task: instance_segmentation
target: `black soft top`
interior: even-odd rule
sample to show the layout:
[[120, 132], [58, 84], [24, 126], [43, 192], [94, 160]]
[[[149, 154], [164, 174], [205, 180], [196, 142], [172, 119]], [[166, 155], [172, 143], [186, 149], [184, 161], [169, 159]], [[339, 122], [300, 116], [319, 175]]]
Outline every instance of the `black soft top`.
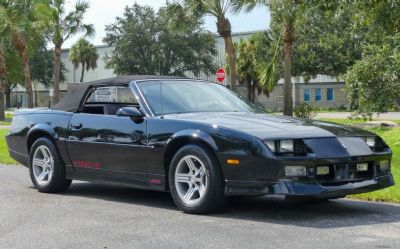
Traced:
[[91, 87], [99, 85], [121, 85], [127, 84], [133, 81], [149, 80], [156, 79], [154, 80], [171, 79], [186, 79], [181, 77], [167, 76], [142, 75], [131, 75], [129, 76], [123, 76], [106, 79], [99, 80], [85, 83], [81, 83], [71, 84], [66, 95], [60, 102], [53, 106], [52, 110], [58, 110], [70, 112], [77, 112], [80, 106], [82, 98], [84, 97], [86, 93]]

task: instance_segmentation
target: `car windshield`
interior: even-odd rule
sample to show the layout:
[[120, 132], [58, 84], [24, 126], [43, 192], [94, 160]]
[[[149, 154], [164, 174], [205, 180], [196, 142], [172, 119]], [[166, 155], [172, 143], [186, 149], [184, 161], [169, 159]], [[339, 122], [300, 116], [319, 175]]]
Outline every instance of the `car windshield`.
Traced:
[[151, 81], [139, 82], [138, 85], [152, 112], [156, 115], [202, 112], [246, 112], [261, 113], [265, 111], [262, 108], [255, 105], [221, 85], [214, 83], [199, 81], [177, 80], [166, 80], [162, 81]]

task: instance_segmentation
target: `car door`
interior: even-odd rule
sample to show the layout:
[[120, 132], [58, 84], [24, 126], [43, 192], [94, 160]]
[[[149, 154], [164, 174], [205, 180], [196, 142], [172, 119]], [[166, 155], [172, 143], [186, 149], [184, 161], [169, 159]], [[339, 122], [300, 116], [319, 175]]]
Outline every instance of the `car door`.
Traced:
[[84, 179], [96, 179], [110, 181], [133, 183], [132, 180], [145, 181], [147, 176], [147, 163], [143, 155], [146, 145], [146, 117], [139, 121], [135, 121], [128, 117], [116, 116], [117, 109], [123, 106], [137, 106], [138, 103], [129, 86], [103, 86], [92, 90], [83, 107], [82, 112], [74, 114], [70, 122], [67, 139], [67, 146], [74, 170], [74, 175]]

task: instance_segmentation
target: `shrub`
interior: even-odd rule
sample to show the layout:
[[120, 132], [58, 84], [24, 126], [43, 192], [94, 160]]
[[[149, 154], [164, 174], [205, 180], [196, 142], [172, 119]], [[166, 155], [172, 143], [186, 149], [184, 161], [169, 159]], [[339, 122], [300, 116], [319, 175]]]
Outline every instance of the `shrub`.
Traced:
[[317, 109], [310, 105], [306, 103], [302, 103], [294, 109], [294, 115], [299, 118], [312, 119], [317, 115]]

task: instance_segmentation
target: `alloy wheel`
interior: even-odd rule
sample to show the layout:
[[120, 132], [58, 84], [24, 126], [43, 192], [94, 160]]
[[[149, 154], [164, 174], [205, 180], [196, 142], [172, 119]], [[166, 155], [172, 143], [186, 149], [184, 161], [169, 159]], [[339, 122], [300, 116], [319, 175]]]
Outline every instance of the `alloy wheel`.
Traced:
[[175, 184], [177, 192], [180, 198], [185, 204], [190, 205], [194, 205], [200, 202], [204, 197], [206, 193], [208, 185], [208, 177], [206, 173], [206, 169], [203, 163], [200, 159], [195, 156], [191, 155], [187, 155], [180, 160], [176, 168], [175, 175]]
[[54, 171], [54, 159], [48, 147], [42, 145], [38, 147], [37, 147], [34, 153], [32, 164], [32, 168], [34, 177], [38, 184], [42, 186], [47, 185], [51, 179], [53, 175]]

